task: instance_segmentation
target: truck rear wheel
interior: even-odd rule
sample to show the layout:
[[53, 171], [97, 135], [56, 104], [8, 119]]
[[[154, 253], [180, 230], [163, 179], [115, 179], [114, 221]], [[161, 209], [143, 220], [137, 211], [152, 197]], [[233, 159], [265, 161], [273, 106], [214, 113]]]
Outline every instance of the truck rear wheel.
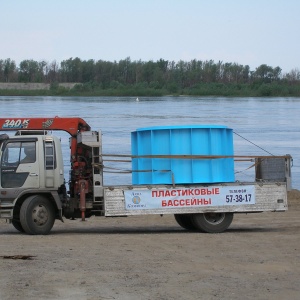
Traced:
[[196, 229], [191, 219], [191, 215], [187, 214], [175, 214], [174, 216], [177, 223], [183, 228], [189, 230], [194, 230]]
[[21, 207], [20, 214], [20, 219], [21, 225], [24, 230], [27, 234], [38, 235], [45, 235], [49, 233], [53, 226], [55, 219], [55, 211], [53, 206], [51, 202], [46, 198], [42, 196], [38, 195], [34, 195], [27, 198], [24, 202]]
[[197, 229], [203, 232], [210, 233], [219, 233], [225, 231], [229, 227], [232, 222], [233, 218], [233, 213], [206, 213], [202, 214], [192, 214], [191, 219], [196, 229]]

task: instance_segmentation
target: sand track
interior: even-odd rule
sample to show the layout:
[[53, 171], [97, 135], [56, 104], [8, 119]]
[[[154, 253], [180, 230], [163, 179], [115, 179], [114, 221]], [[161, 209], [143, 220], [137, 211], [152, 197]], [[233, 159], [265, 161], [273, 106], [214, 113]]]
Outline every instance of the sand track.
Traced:
[[[229, 230], [221, 234], [207, 234], [188, 232], [179, 227], [172, 216], [158, 216], [119, 218], [91, 218], [85, 222], [68, 220], [64, 223], [56, 221], [50, 236], [31, 236], [18, 233], [10, 224], [0, 221], [0, 299], [116, 299], [300, 299], [300, 191], [294, 190], [288, 194], [290, 210], [284, 213], [268, 213], [241, 215], [235, 215], [234, 220]], [[30, 255], [32, 259], [6, 259], [2, 256]]]

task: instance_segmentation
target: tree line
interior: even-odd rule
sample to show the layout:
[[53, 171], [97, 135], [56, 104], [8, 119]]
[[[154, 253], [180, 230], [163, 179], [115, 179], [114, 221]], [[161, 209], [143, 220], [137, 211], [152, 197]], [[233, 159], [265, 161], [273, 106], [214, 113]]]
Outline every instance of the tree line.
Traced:
[[279, 66], [273, 67], [263, 64], [251, 71], [248, 65], [209, 60], [171, 61], [162, 59], [155, 61], [133, 61], [128, 57], [122, 60], [113, 62], [102, 60], [82, 60], [78, 57], [74, 58], [70, 58], [59, 63], [56, 61], [49, 62], [45, 61], [23, 60], [17, 65], [13, 59], [0, 59], [0, 82], [50, 83], [54, 89], [59, 83], [74, 82], [82, 85], [76, 86], [77, 90], [114, 89], [122, 90], [134, 87], [142, 89], [163, 90], [167, 93], [180, 93], [183, 91], [189, 91], [188, 94], [193, 94], [193, 89], [196, 95], [200, 88], [203, 94], [205, 87], [213, 86], [214, 90], [219, 89], [224, 90], [231, 88], [244, 90], [255, 87], [262, 88], [279, 86], [296, 85], [300, 85], [300, 70], [294, 69], [287, 73], [282, 74], [282, 70]]

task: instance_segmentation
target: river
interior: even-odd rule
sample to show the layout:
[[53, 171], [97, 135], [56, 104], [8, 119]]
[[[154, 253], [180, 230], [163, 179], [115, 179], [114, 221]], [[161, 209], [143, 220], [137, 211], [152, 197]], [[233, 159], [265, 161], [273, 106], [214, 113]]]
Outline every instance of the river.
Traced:
[[[289, 154], [293, 157], [292, 178], [292, 187], [300, 190], [300, 98], [238, 98], [216, 97], [140, 97], [138, 102], [136, 97], [22, 97], [0, 96], [0, 118], [69, 116], [81, 117], [95, 130], [102, 129], [103, 139], [103, 153], [115, 154], [131, 154], [130, 133], [138, 128], [151, 126], [172, 125], [183, 125], [208, 124], [225, 125], [234, 130], [234, 149], [235, 155], [282, 155]], [[107, 172], [104, 178], [104, 184], [131, 184], [131, 174], [123, 175]], [[58, 133], [61, 137], [63, 144], [63, 150], [66, 168], [69, 168], [69, 149], [67, 133]], [[245, 166], [238, 167], [237, 180], [246, 180], [251, 177]], [[120, 168], [124, 170], [130, 169], [130, 164], [125, 164]]]

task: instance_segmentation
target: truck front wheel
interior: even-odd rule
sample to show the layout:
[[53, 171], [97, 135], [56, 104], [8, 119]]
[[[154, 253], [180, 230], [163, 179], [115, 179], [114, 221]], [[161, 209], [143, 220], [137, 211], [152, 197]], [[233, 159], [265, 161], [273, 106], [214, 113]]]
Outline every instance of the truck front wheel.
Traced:
[[35, 195], [27, 198], [24, 202], [21, 207], [20, 214], [20, 219], [21, 225], [24, 230], [27, 234], [38, 235], [45, 235], [49, 233], [53, 226], [55, 219], [55, 212], [54, 208], [52, 204], [46, 197], [39, 195]]
[[25, 232], [20, 222], [21, 221], [13, 220], [12, 219], [12, 224], [16, 230], [17, 229], [19, 232], [23, 232], [21, 233]]
[[229, 227], [232, 222], [233, 218], [233, 213], [206, 213], [202, 214], [192, 214], [191, 219], [196, 229], [197, 229], [203, 232], [210, 233], [219, 233], [225, 231]]

